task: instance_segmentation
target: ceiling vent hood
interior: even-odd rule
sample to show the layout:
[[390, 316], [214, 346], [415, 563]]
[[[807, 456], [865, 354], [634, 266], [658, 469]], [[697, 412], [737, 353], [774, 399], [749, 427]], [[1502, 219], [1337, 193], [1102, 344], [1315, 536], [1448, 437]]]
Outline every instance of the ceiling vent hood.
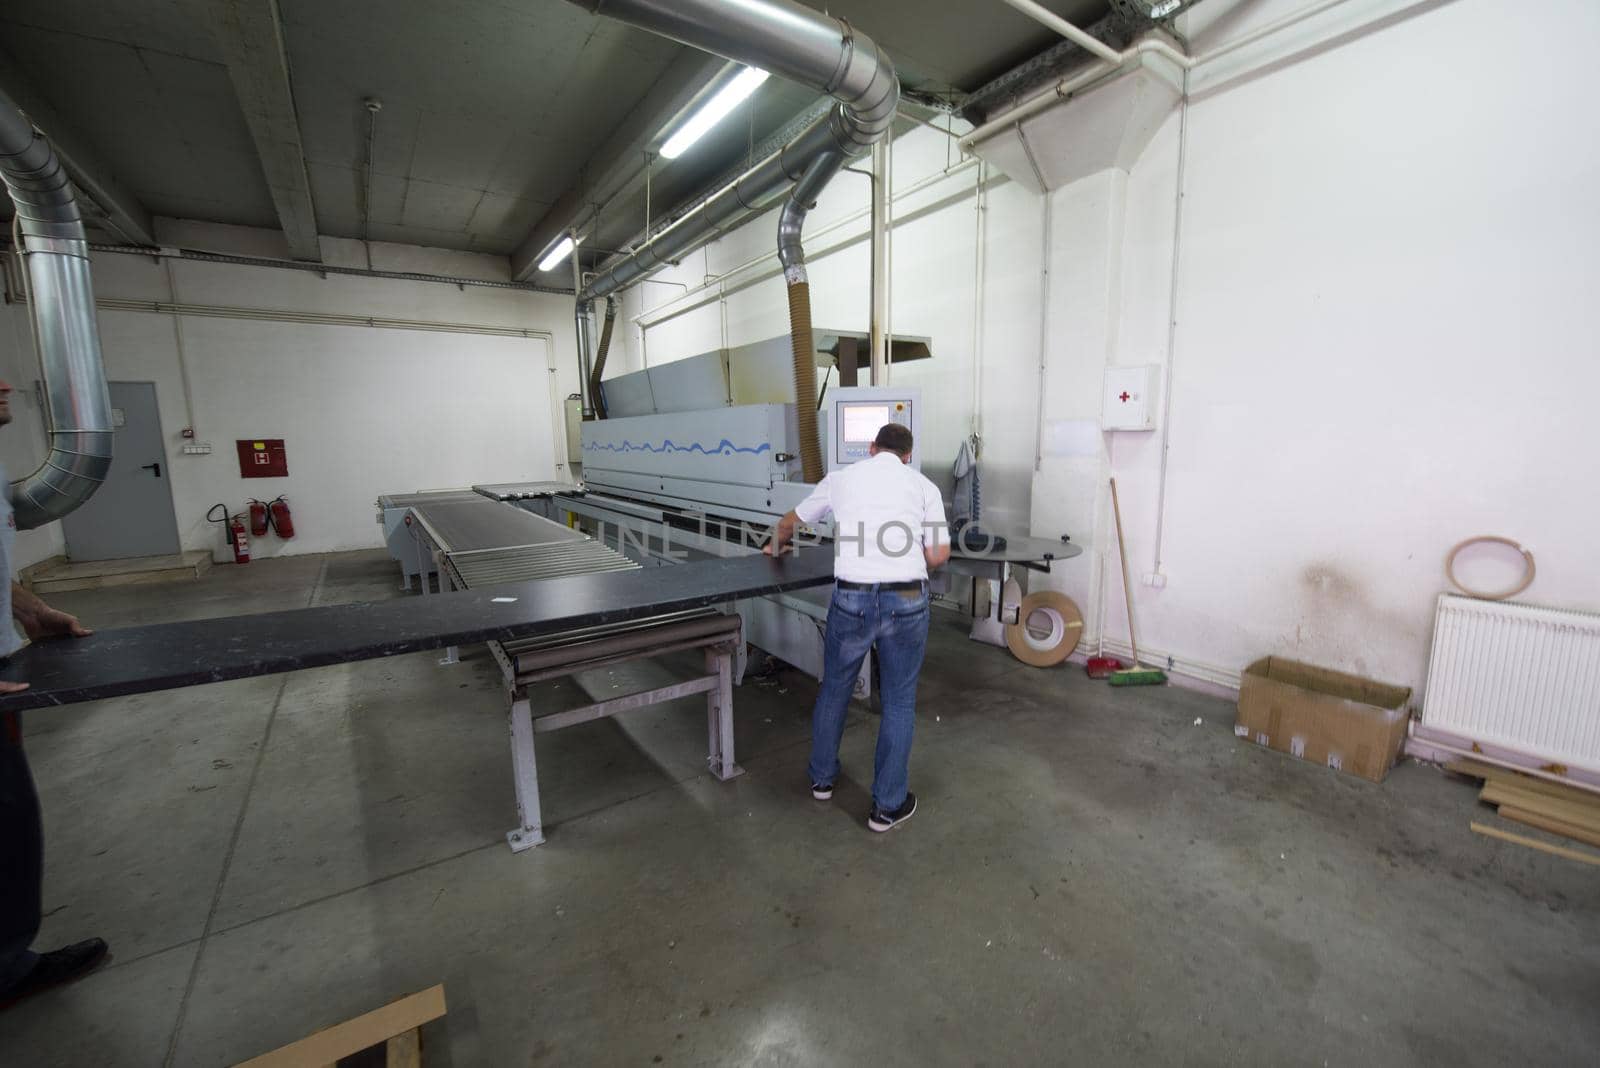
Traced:
[[1036, 193], [1050, 192], [1078, 179], [1111, 168], [1129, 170], [1183, 97], [1185, 68], [1166, 53], [1171, 40], [1154, 33], [1129, 50], [1134, 54], [1121, 66], [1095, 77], [1067, 79], [964, 137], [962, 147]]

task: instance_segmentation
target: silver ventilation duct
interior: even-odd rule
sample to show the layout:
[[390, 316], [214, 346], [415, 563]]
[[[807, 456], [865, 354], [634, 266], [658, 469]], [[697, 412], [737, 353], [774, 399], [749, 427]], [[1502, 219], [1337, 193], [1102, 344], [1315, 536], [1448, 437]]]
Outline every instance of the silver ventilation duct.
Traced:
[[49, 422], [50, 452], [38, 470], [10, 485], [17, 527], [27, 530], [61, 518], [87, 501], [103, 482], [111, 462], [113, 442], [111, 411], [100, 351], [86, 237], [68, 177], [48, 142], [4, 93], [0, 91], [0, 174], [16, 207], [31, 295], [29, 307], [40, 353]]
[[833, 96], [839, 103], [784, 147], [714, 194], [700, 206], [627, 257], [604, 268], [578, 295], [581, 302], [608, 295], [652, 270], [680, 257], [774, 204], [827, 153], [839, 158], [820, 181], [809, 182], [802, 210], [843, 162], [866, 153], [890, 129], [899, 97], [899, 84], [890, 58], [843, 20], [824, 15], [791, 0], [570, 0], [585, 9], [771, 73]]

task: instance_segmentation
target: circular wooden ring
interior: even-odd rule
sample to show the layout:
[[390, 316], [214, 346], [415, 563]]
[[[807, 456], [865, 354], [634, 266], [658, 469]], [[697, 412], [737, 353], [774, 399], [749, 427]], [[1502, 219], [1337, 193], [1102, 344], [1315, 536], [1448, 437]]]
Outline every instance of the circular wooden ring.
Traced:
[[[1505, 600], [1526, 590], [1534, 580], [1536, 573], [1535, 561], [1532, 553], [1514, 540], [1499, 536], [1478, 536], [1464, 540], [1452, 548], [1446, 557], [1446, 572], [1451, 584], [1467, 596], [1487, 600]], [[1502, 592], [1484, 592], [1468, 588], [1457, 579], [1454, 570], [1455, 557], [1463, 548], [1480, 543], [1491, 543], [1504, 545], [1514, 549], [1524, 557], [1525, 571], [1519, 584]]]

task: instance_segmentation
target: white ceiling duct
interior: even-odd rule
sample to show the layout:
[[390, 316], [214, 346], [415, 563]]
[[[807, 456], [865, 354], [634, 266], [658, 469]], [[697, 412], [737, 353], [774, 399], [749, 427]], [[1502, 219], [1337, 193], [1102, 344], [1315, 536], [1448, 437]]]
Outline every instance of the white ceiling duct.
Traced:
[[1001, 115], [964, 138], [961, 146], [1035, 192], [1047, 192], [1108, 168], [1130, 169], [1183, 97], [1184, 68], [1163, 49], [1134, 47], [1128, 60], [1113, 70], [1094, 69], [1079, 78], [1057, 84], [1010, 113]]

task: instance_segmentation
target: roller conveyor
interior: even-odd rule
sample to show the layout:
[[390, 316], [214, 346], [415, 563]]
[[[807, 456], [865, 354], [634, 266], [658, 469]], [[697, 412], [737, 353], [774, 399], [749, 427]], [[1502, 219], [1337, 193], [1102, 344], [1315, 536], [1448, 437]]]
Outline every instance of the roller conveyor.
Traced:
[[378, 501], [379, 509], [398, 508], [402, 509], [415, 506], [452, 501], [468, 501], [477, 499], [477, 494], [470, 490], [441, 490], [399, 494], [390, 494], [379, 496]]
[[577, 531], [489, 497], [473, 494], [466, 499], [432, 499], [411, 508], [407, 519], [413, 537], [420, 542], [423, 554], [433, 560], [450, 588], [471, 589], [564, 576], [625, 570], [639, 566], [620, 554]]
[[[535, 752], [535, 735], [625, 711], [703, 694], [707, 703], [708, 769], [721, 780], [741, 774], [733, 756], [732, 687], [735, 660], [743, 648], [742, 617], [710, 608], [693, 608], [531, 637], [512, 642], [489, 641], [488, 648], [501, 667], [508, 687], [514, 778], [520, 822], [506, 837], [514, 852], [525, 850], [544, 841]], [[435, 561], [444, 588], [481, 591], [575, 577], [647, 571], [628, 557], [577, 531], [485, 494], [473, 500], [433, 499], [411, 507], [405, 521], [424, 558]], [[604, 666], [689, 650], [702, 653], [706, 672], [695, 678], [595, 702], [578, 709], [535, 711], [533, 684]], [[454, 645], [442, 663], [459, 659]]]
[[512, 483], [480, 484], [472, 486], [473, 491], [485, 497], [500, 501], [510, 501], [548, 498], [559, 495], [572, 496], [582, 496], [586, 492], [582, 486], [574, 483], [558, 481], [529, 481]]
[[588, 540], [582, 534], [518, 508], [470, 492], [465, 499], [430, 500], [412, 507], [413, 515], [425, 525], [439, 550], [451, 553], [515, 547], [530, 547]]
[[[466, 499], [433, 499], [411, 508], [407, 521], [424, 554], [437, 562], [444, 583], [450, 588], [468, 590], [561, 577], [640, 569], [638, 563], [582, 533], [511, 505], [481, 495]], [[652, 620], [630, 623], [630, 628], [652, 625]]]
[[568, 575], [631, 569], [639, 566], [620, 554], [594, 542], [565, 545], [526, 545], [448, 554], [447, 560], [459, 587], [468, 589]]

